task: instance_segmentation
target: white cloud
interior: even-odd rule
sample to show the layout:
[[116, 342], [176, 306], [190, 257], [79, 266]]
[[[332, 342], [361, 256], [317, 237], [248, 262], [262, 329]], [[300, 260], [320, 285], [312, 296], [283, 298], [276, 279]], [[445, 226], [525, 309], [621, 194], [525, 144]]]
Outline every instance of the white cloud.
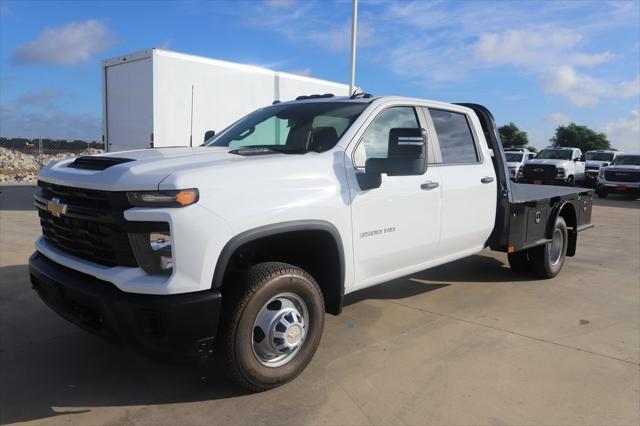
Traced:
[[24, 106], [50, 107], [55, 99], [59, 98], [63, 95], [61, 92], [54, 90], [42, 90], [44, 91], [32, 92], [27, 92], [20, 96], [16, 100], [16, 104], [21, 107]]
[[266, 0], [266, 4], [271, 7], [274, 8], [285, 8], [293, 6], [296, 2], [296, 0]]
[[545, 118], [547, 122], [555, 126], [565, 125], [569, 123], [571, 121], [570, 117], [563, 113], [559, 112], [556, 112], [549, 115]]
[[298, 70], [288, 71], [292, 74], [294, 74], [304, 76], [311, 76], [312, 72], [312, 69], [309, 67], [305, 67], [304, 69]]
[[537, 32], [522, 30], [509, 30], [501, 33], [487, 33], [481, 34], [471, 48], [477, 60], [492, 64], [501, 64], [521, 66], [532, 66], [538, 69], [545, 66], [550, 62], [557, 63], [561, 55], [574, 48], [582, 39], [581, 35], [572, 31], [564, 30]]
[[572, 66], [564, 65], [551, 70], [543, 74], [540, 78], [541, 85], [546, 93], [560, 95], [569, 100], [569, 102], [578, 107], [594, 107], [598, 104], [601, 97], [613, 97], [613, 98], [638, 96], [640, 93], [640, 74], [633, 80], [614, 84], [592, 77], [579, 73]]
[[47, 64], [70, 65], [91, 60], [94, 54], [102, 52], [112, 47], [115, 41], [114, 34], [101, 22], [94, 19], [80, 22], [73, 22], [57, 27], [47, 27], [37, 36], [33, 40], [19, 45], [13, 52], [13, 60], [18, 63], [29, 64]]
[[640, 110], [632, 110], [630, 114], [607, 123], [603, 126], [602, 130], [608, 137], [613, 147], [614, 147], [622, 151], [633, 152], [640, 152]]

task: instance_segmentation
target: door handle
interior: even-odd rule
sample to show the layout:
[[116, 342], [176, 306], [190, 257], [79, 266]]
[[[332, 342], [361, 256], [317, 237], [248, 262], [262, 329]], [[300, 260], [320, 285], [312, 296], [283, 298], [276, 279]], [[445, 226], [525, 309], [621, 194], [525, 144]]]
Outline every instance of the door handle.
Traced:
[[439, 185], [439, 183], [438, 182], [428, 181], [421, 184], [420, 187], [423, 190], [429, 190], [437, 188]]
[[486, 184], [490, 183], [494, 181], [494, 178], [492, 177], [484, 177], [481, 179], [481, 183]]

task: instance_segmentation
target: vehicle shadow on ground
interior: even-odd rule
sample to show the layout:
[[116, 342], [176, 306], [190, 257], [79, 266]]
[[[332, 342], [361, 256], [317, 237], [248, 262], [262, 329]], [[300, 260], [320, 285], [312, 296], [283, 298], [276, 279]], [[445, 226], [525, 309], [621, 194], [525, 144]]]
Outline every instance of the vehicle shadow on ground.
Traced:
[[607, 199], [600, 198], [596, 195], [594, 198], [593, 204], [596, 206], [612, 207], [625, 208], [629, 208], [640, 209], [640, 198], [632, 196], [623, 195], [615, 194], [610, 194]]
[[452, 285], [459, 284], [496, 283], [512, 283], [533, 281], [537, 279], [529, 275], [516, 273], [510, 270], [509, 266], [496, 258], [480, 255], [475, 255], [450, 263], [426, 270], [352, 293], [345, 296], [345, 305], [356, 303], [363, 300], [372, 299], [404, 299]]
[[35, 210], [33, 199], [33, 195], [36, 190], [36, 185], [0, 185], [0, 211], [31, 211]]
[[0, 268], [0, 376], [0, 424], [37, 420], [63, 415], [90, 411], [84, 407], [151, 405], [224, 399], [247, 394], [232, 382], [214, 359], [205, 363], [181, 365], [151, 360], [125, 348], [91, 335], [60, 318], [42, 303], [29, 285], [27, 265], [14, 265]]

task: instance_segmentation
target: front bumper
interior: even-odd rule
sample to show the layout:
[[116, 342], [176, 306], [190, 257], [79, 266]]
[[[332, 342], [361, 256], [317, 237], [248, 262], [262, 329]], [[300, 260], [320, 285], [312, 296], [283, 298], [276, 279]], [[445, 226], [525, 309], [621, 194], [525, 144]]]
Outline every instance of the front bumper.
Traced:
[[596, 192], [601, 193], [605, 192], [608, 193], [626, 194], [633, 195], [640, 194], [640, 183], [636, 183], [622, 182], [618, 183], [610, 182], [599, 180], [597, 185]]
[[127, 293], [118, 289], [111, 283], [60, 265], [36, 251], [29, 260], [29, 269], [32, 286], [44, 303], [61, 316], [91, 333], [122, 342], [149, 355], [175, 359], [196, 359], [210, 354], [218, 325], [221, 302], [221, 295], [219, 291], [208, 290], [174, 295], [148, 295]]
[[548, 185], [563, 186], [567, 185], [567, 179], [565, 178], [543, 179], [527, 178], [518, 178], [518, 182], [523, 183], [534, 184], [536, 183], [544, 185]]

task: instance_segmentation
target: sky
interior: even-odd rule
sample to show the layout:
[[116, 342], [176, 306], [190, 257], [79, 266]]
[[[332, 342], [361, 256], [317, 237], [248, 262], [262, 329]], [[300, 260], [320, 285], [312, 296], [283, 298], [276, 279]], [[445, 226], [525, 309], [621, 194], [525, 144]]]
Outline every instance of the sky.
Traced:
[[[605, 133], [616, 149], [640, 152], [640, 1], [401, 1], [360, 0], [356, 82], [364, 91], [378, 95], [398, 95], [453, 102], [476, 102], [491, 109], [499, 125], [514, 122], [529, 134], [531, 145], [540, 148], [548, 145], [556, 127], [573, 121]], [[154, 47], [249, 64], [347, 83], [349, 76], [351, 0], [159, 1], [16, 2], [0, 0], [0, 136], [42, 137], [98, 140], [102, 133], [101, 60], [139, 50]]]

